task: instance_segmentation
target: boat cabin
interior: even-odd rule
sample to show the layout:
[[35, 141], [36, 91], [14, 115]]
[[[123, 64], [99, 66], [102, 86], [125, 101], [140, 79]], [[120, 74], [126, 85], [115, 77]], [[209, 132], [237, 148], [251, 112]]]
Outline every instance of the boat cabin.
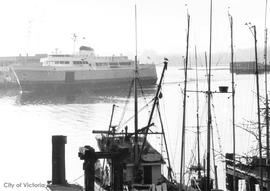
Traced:
[[66, 66], [64, 67], [71, 66], [88, 66], [88, 67], [93, 65], [93, 59], [87, 58], [87, 59], [80, 56], [70, 55], [49, 55], [49, 56], [45, 58], [41, 58], [42, 67], [43, 66], [48, 66], [61, 67]]
[[[118, 152], [122, 153], [121, 159], [117, 160], [124, 166], [122, 171], [123, 179], [123, 185], [136, 185], [140, 187], [142, 185], [148, 188], [150, 188], [153, 184], [157, 184], [161, 181], [163, 177], [161, 171], [162, 166], [165, 162], [161, 154], [150, 145], [150, 143], [146, 142], [146, 145], [142, 154], [140, 163], [139, 168], [135, 176], [134, 152], [133, 150], [134, 146], [134, 142], [133, 138], [126, 138], [122, 136], [118, 137], [106, 137], [102, 136], [102, 138], [97, 138], [99, 149], [100, 147], [101, 152], [107, 152], [111, 153], [114, 152]], [[139, 138], [139, 142], [142, 144], [143, 138]], [[116, 168], [114, 167], [110, 166], [114, 164], [109, 162], [110, 168]]]
[[[160, 154], [152, 154], [154, 155], [149, 154], [149, 156], [145, 155], [144, 156], [144, 157], [148, 157], [149, 161], [143, 161], [140, 166], [139, 169], [141, 176], [139, 182], [142, 184], [146, 184], [150, 185], [152, 184], [156, 184], [160, 181], [162, 176], [161, 171], [161, 165], [163, 165], [165, 163], [162, 159]], [[134, 162], [132, 163], [127, 163], [126, 165], [126, 169], [124, 169], [124, 182], [132, 182], [134, 178]]]
[[42, 65], [43, 66], [64, 67], [85, 67], [93, 69], [103, 69], [124, 68], [133, 68], [134, 66], [134, 61], [130, 60], [127, 56], [119, 55], [121, 56], [95, 56], [94, 51], [91, 47], [82, 47], [81, 46], [80, 51], [78, 55], [56, 54], [47, 56], [47, 57], [39, 59]]

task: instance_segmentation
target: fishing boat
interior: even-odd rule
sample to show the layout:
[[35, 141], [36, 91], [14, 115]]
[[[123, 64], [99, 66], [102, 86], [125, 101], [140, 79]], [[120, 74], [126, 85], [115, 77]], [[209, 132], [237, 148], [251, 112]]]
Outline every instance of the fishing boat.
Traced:
[[[100, 135], [97, 139], [98, 146], [100, 151], [95, 151], [95, 149], [89, 146], [80, 147], [78, 155], [80, 159], [84, 161], [83, 167], [85, 180], [84, 183], [85, 191], [93, 191], [95, 187], [95, 183], [105, 190], [121, 191], [125, 190], [132, 191], [139, 191], [155, 190], [166, 191], [170, 190], [173, 191], [179, 190], [179, 186], [173, 178], [167, 144], [159, 107], [159, 99], [162, 98], [161, 88], [168, 63], [168, 59], [164, 57], [164, 65], [159, 80], [154, 98], [152, 100], [153, 102], [147, 124], [143, 127], [139, 129], [139, 121], [138, 116], [139, 112], [138, 105], [138, 89], [139, 81], [141, 78], [140, 69], [137, 58], [137, 7], [135, 3], [135, 51], [135, 58], [131, 86], [133, 85], [134, 95], [134, 130], [130, 131], [128, 126], [113, 126], [112, 123], [115, 105], [113, 107], [108, 131], [92, 131]], [[162, 167], [165, 163], [165, 160], [162, 156], [148, 141], [147, 136], [151, 134], [159, 134], [163, 135], [163, 139], [166, 146], [168, 166], [167, 179], [162, 174]], [[160, 119], [161, 128], [161, 132], [153, 132], [150, 128], [154, 125], [153, 120], [153, 115], [156, 110]], [[103, 159], [103, 165], [98, 172], [95, 169], [95, 165], [99, 159]]]
[[[81, 160], [84, 160], [85, 184], [85, 190], [87, 191], [94, 190], [94, 183], [97, 183], [102, 189], [119, 191], [126, 190], [132, 191], [139, 190], [159, 190], [163, 191], [174, 190], [179, 190], [179, 185], [173, 180], [172, 169], [168, 161], [168, 177], [162, 176], [162, 166], [167, 162], [163, 157], [147, 140], [147, 135], [154, 134], [161, 134], [163, 136], [167, 150], [167, 145], [163, 126], [161, 132], [154, 132], [149, 130], [152, 125], [153, 127], [152, 118], [155, 110], [159, 110], [158, 104], [161, 93], [161, 85], [168, 61], [164, 60], [164, 66], [155, 96], [153, 100], [153, 104], [148, 122], [146, 126], [140, 129], [136, 126], [138, 125], [137, 116], [138, 112], [135, 112], [135, 131], [129, 133], [127, 125], [123, 131], [116, 130], [116, 126], [112, 126], [110, 121], [109, 130], [107, 131], [102, 131], [98, 130], [92, 132], [100, 135], [97, 138], [98, 147], [100, 151], [95, 151], [91, 146], [85, 146], [79, 149], [79, 156]], [[97, 159], [106, 159], [106, 162], [97, 174], [94, 170]], [[114, 106], [113, 108], [111, 118], [112, 119], [114, 111]], [[167, 152], [167, 159], [169, 162], [169, 156]]]
[[[82, 85], [94, 85], [92, 86], [119, 84], [129, 84], [132, 80], [134, 76], [134, 61], [125, 56], [96, 56], [92, 47], [81, 46], [78, 55], [54, 54], [40, 59], [41, 65], [31, 66], [13, 66], [12, 68], [19, 84], [23, 90], [29, 90], [37, 88], [39, 89], [43, 89], [47, 87], [66, 87]], [[139, 75], [141, 84], [155, 84], [157, 78], [155, 65], [153, 63], [149, 64], [138, 64], [138, 75]]]

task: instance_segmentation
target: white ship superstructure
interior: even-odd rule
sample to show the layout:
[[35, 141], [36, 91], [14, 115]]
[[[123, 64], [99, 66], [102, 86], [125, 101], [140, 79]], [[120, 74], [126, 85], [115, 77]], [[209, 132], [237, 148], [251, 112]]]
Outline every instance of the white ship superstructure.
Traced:
[[[85, 84], [110, 83], [124, 83], [131, 82], [134, 77], [134, 61], [125, 56], [95, 56], [93, 48], [87, 47], [81, 47], [79, 55], [71, 55], [57, 54], [48, 56], [40, 59], [41, 65], [33, 66], [14, 66], [13, 68], [18, 81], [23, 89], [35, 87], [40, 87], [44, 85], [68, 85]], [[146, 83], [150, 84], [154, 84], [157, 79], [155, 64], [139, 64], [139, 78], [144, 85]]]

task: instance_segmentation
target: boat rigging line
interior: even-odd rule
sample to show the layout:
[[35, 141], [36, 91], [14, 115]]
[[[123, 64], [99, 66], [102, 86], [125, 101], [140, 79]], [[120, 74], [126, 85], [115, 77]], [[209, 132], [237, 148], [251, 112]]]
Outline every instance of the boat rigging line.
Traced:
[[[122, 121], [120, 125], [117, 126], [120, 128], [126, 125], [130, 120], [134, 119], [134, 115], [131, 116], [131, 117], [127, 119], [123, 124]], [[149, 101], [145, 106], [140, 109], [139, 109], [138, 113], [139, 113], [145, 109], [146, 108], [148, 108], [149, 104], [153, 102], [154, 100], [153, 99]], [[120, 129], [117, 129], [118, 132]]]
[[[117, 126], [119, 127], [117, 128], [120, 128], [124, 126], [126, 124], [132, 119], [134, 118], [134, 115], [132, 116], [123, 123], [123, 121], [125, 114], [127, 110], [127, 106], [128, 106], [132, 91], [134, 84], [134, 80], [132, 80], [129, 90], [127, 98], [124, 105], [124, 108], [121, 115], [119, 122]], [[140, 80], [138, 80], [138, 81], [140, 88], [141, 93], [143, 98], [144, 98], [145, 104], [142, 108], [138, 111], [139, 113], [146, 108], [148, 108], [150, 103], [154, 100], [153, 99], [149, 101], [146, 100], [146, 98], [143, 88], [142, 84]], [[119, 131], [119, 129], [116, 130]]]
[[[138, 81], [140, 89], [142, 96], [143, 97], [145, 102], [145, 105], [148, 109], [149, 104], [146, 99], [145, 92], [144, 94], [143, 86], [140, 80], [139, 79], [138, 77]], [[149, 111], [148, 111], [149, 113], [151, 112]]]
[[214, 104], [212, 104], [212, 111], [213, 115], [211, 116], [213, 116], [216, 129], [216, 133], [218, 137], [218, 142], [219, 146], [218, 144], [219, 148], [219, 153], [224, 153], [221, 151], [223, 151], [221, 142], [221, 138], [220, 133], [218, 128], [217, 119], [216, 117]]
[[161, 115], [159, 101], [157, 103], [157, 109], [160, 123], [162, 132], [165, 145], [166, 152], [167, 156], [168, 166], [168, 179], [171, 181], [173, 181], [173, 173], [171, 164], [169, 152], [168, 147], [167, 141], [164, 129], [164, 127]]
[[134, 80], [131, 81], [133, 82], [131, 82], [127, 98], [125, 102], [124, 108], [118, 124], [118, 127], [120, 127], [124, 117], [127, 106], [129, 102], [129, 99], [131, 95], [132, 89], [133, 84], [134, 86]]
[[214, 171], [215, 181], [215, 189], [218, 189], [218, 183], [217, 172], [217, 168], [215, 159], [216, 157], [215, 153], [214, 140], [213, 125], [212, 123], [211, 126], [211, 131], [212, 145], [213, 160]]

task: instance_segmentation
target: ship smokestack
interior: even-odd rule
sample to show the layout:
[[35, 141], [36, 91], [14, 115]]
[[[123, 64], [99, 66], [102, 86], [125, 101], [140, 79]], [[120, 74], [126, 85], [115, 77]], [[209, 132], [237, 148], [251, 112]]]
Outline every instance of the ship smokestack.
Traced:
[[90, 47], [85, 46], [81, 46], [79, 49], [79, 53], [81, 56], [94, 57], [94, 49]]

